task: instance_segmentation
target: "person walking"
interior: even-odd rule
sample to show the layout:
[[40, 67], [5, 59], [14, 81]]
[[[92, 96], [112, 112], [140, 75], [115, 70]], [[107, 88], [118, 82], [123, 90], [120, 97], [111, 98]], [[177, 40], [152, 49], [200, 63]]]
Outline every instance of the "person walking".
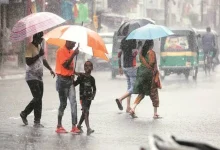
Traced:
[[66, 45], [62, 47], [57, 50], [56, 57], [56, 71], [57, 77], [56, 84], [56, 88], [58, 92], [60, 101], [60, 105], [58, 111], [58, 122], [56, 132], [59, 133], [67, 133], [67, 131], [63, 128], [62, 123], [62, 118], [64, 114], [64, 111], [67, 105], [67, 98], [69, 99], [70, 103], [71, 110], [72, 124], [72, 128], [71, 132], [75, 134], [80, 133], [80, 130], [76, 127], [77, 121], [77, 106], [75, 88], [73, 85], [74, 75], [74, 64], [73, 60], [75, 56], [79, 53], [78, 47], [74, 50], [72, 50], [74, 47], [76, 43], [71, 41], [66, 41]]
[[145, 96], [150, 96], [154, 109], [154, 113], [153, 117], [155, 118], [159, 118], [159, 116], [157, 112], [157, 108], [159, 107], [159, 99], [158, 88], [162, 89], [159, 75], [159, 73], [157, 65], [156, 55], [154, 51], [153, 50], [154, 43], [153, 40], [146, 40], [140, 52], [140, 58], [141, 64], [138, 68], [137, 73], [136, 83], [135, 81], [134, 87], [133, 94], [138, 94], [138, 95], [130, 111], [130, 115], [134, 118], [138, 116], [135, 115], [135, 110], [137, 106]]
[[94, 77], [91, 74], [92, 69], [93, 71], [93, 66], [92, 62], [88, 61], [86, 61], [84, 65], [84, 67], [85, 73], [81, 74], [83, 73], [79, 74], [79, 75], [77, 79], [74, 83], [74, 86], [80, 85], [79, 92], [80, 90], [80, 99], [82, 107], [82, 114], [79, 122], [77, 126], [77, 128], [81, 130], [82, 133], [82, 131], [81, 126], [84, 120], [87, 128], [87, 135], [89, 135], [94, 132], [94, 130], [90, 128], [89, 119], [89, 112], [92, 101], [94, 98], [96, 94], [96, 86]]
[[28, 85], [32, 94], [33, 98], [23, 111], [20, 113], [20, 117], [21, 117], [24, 124], [28, 126], [28, 122], [27, 117], [34, 109], [34, 127], [44, 127], [42, 126], [44, 125], [40, 124], [42, 112], [42, 99], [44, 90], [43, 79], [43, 66], [44, 66], [49, 70], [51, 74], [55, 77], [55, 73], [54, 72], [51, 68], [47, 61], [43, 56], [44, 56], [44, 51], [40, 45], [41, 44], [43, 40], [42, 35], [43, 37], [43, 32], [36, 33], [38, 34], [33, 35], [33, 40], [32, 42], [28, 44], [25, 54], [26, 66], [26, 74], [25, 78]]
[[[130, 105], [131, 95], [133, 91], [133, 86], [135, 82], [136, 78], [136, 74], [137, 70], [136, 65], [136, 57], [138, 53], [138, 51], [136, 48], [136, 40], [126, 40], [126, 36], [123, 40], [122, 38], [120, 49], [122, 50], [118, 53], [119, 62], [118, 60], [119, 70], [119, 74], [121, 75], [125, 74], [127, 81], [127, 90], [120, 98], [116, 98], [116, 102], [120, 110], [123, 110], [122, 102], [126, 97], [127, 99], [127, 107], [126, 112], [128, 112], [129, 114], [130, 109]], [[123, 62], [123, 66], [122, 64]]]

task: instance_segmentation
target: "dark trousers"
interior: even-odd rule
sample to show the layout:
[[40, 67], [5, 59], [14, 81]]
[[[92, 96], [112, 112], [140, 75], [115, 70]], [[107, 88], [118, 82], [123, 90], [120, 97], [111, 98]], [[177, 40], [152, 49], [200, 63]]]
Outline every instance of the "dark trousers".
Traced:
[[42, 112], [42, 100], [44, 87], [43, 89], [43, 83], [42, 81], [34, 80], [29, 80], [31, 81], [27, 81], [27, 83], [29, 87], [32, 94], [33, 98], [22, 113], [26, 116], [28, 116], [34, 109], [34, 122], [36, 123], [40, 123], [41, 116]]

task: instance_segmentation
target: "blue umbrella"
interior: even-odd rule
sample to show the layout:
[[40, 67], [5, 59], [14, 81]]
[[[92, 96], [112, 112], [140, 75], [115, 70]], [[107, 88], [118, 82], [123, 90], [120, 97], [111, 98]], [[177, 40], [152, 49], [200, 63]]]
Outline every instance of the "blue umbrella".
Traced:
[[155, 39], [168, 36], [171, 35], [175, 34], [174, 33], [166, 27], [165, 26], [150, 24], [148, 24], [144, 26], [137, 29], [136, 29], [130, 33], [126, 39], [127, 40], [131, 39], [148, 40]]

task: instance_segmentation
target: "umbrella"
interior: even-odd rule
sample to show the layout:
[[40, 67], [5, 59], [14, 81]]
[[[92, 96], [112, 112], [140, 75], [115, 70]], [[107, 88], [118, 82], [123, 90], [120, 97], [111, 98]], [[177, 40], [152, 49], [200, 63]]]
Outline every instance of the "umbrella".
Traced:
[[126, 36], [134, 30], [141, 27], [146, 25], [149, 24], [154, 24], [155, 22], [153, 20], [149, 19], [133, 19], [131, 20], [130, 20], [122, 24], [119, 28], [117, 32], [118, 36]]
[[80, 49], [84, 52], [88, 54], [92, 54], [94, 56], [108, 61], [109, 60], [106, 54], [108, 54], [107, 50], [103, 41], [101, 37], [94, 31], [89, 29], [82, 26], [74, 25], [64, 25], [66, 26], [61, 26], [54, 29], [43, 36], [43, 37], [47, 42], [47, 43], [55, 45], [60, 46], [60, 47], [65, 45], [66, 40], [76, 42], [80, 44]]
[[62, 23], [66, 21], [65, 20], [55, 14], [48, 12], [38, 12], [40, 13], [35, 13], [31, 14], [20, 20], [14, 25], [11, 32], [10, 39], [12, 42], [16, 42], [21, 41], [27, 37], [29, 37], [39, 32], [46, 30]]
[[133, 31], [128, 35], [126, 39], [128, 40], [129, 39], [133, 39], [146, 40], [155, 39], [168, 36], [171, 35], [175, 34], [174, 33], [166, 27], [165, 26], [149, 24], [145, 26], [144, 26]]

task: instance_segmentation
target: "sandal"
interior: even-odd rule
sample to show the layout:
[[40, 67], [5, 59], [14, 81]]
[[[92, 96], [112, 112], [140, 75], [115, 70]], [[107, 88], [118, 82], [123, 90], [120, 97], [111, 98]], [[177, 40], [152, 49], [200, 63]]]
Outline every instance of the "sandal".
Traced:
[[118, 100], [120, 99], [116, 99], [116, 103], [117, 103], [119, 109], [122, 110], [123, 110], [123, 107], [120, 101]]
[[163, 117], [161, 117], [157, 114], [152, 117], [155, 119], [159, 119]]
[[133, 110], [131, 109], [129, 112], [132, 118], [138, 118]]

